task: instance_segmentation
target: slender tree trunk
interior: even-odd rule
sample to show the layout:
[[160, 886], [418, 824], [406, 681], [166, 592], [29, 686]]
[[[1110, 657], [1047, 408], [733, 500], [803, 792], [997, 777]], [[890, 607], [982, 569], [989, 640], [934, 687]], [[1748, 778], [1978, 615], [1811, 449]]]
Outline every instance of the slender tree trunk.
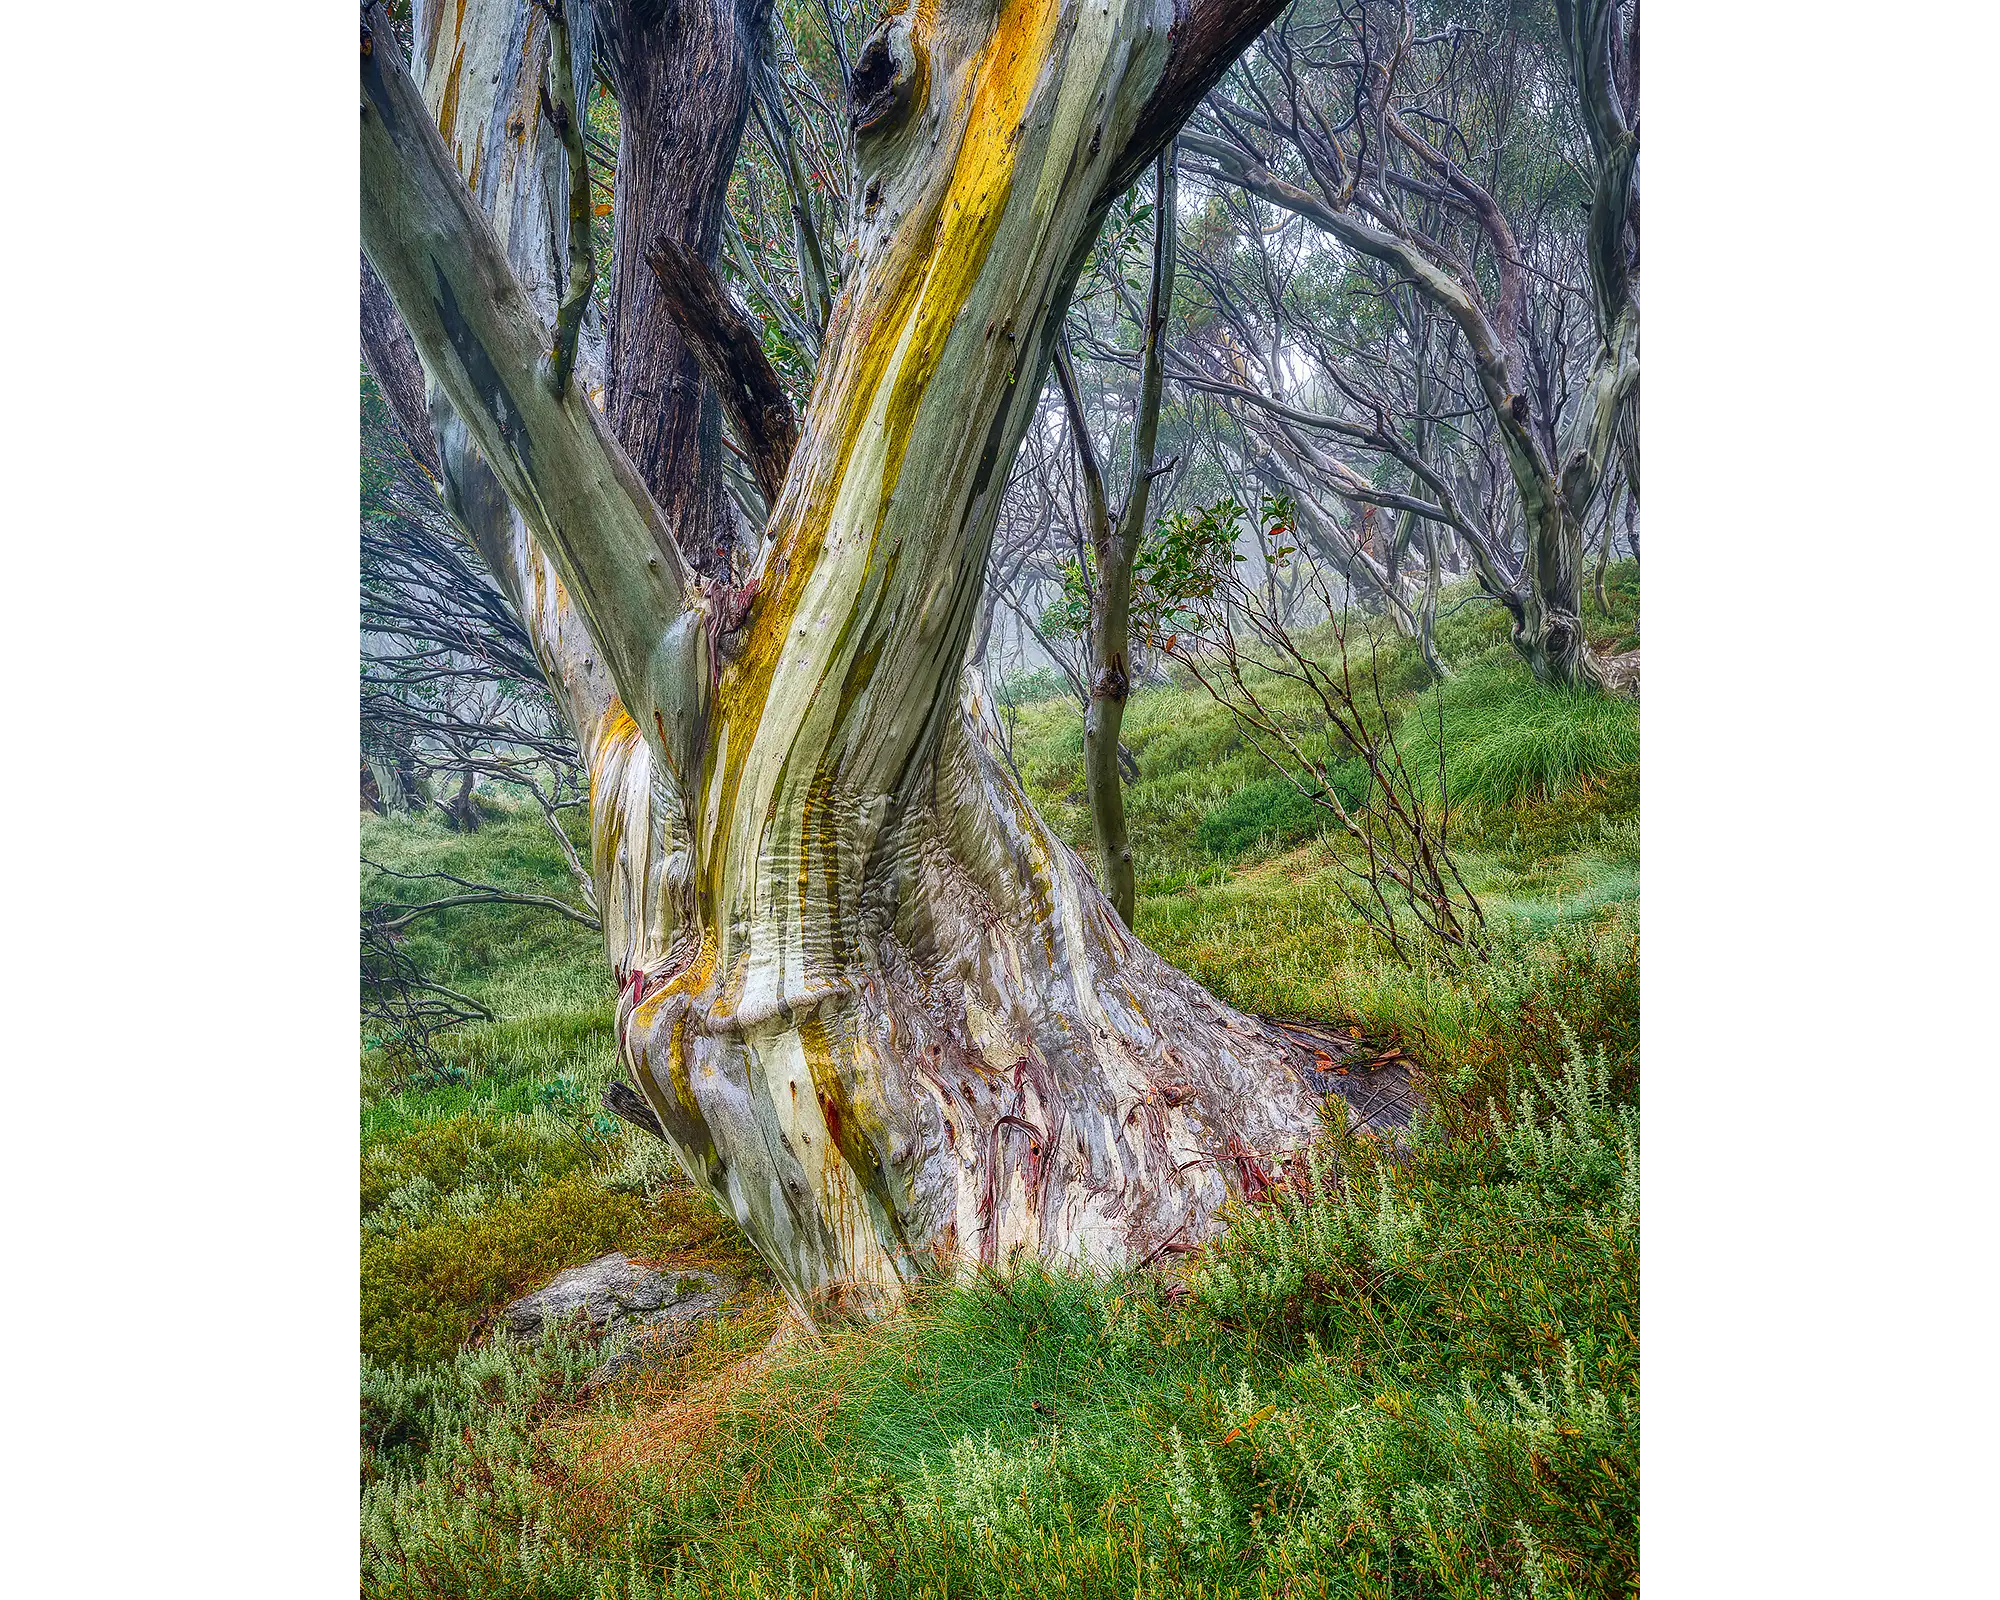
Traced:
[[1539, 681], [1552, 684], [1603, 687], [1602, 667], [1590, 649], [1581, 618], [1581, 590], [1583, 555], [1582, 528], [1558, 494], [1535, 497], [1529, 509], [1526, 568], [1512, 634], [1515, 645]]
[[1439, 531], [1430, 521], [1420, 519], [1420, 533], [1425, 545], [1426, 567], [1424, 585], [1420, 602], [1417, 637], [1421, 658], [1434, 677], [1440, 680], [1450, 675], [1436, 648], [1435, 627], [1437, 604], [1442, 584]]
[[428, 365], [522, 514], [508, 581], [572, 717], [592, 776], [593, 861], [606, 939], [621, 984], [617, 1036], [634, 1078], [689, 1172], [735, 1216], [802, 1308], [885, 1305], [921, 1273], [1031, 1253], [1053, 1260], [1131, 1264], [1211, 1233], [1225, 1198], [1250, 1190], [1315, 1131], [1318, 1099], [1280, 1038], [1215, 1000], [1138, 943], [1068, 849], [1038, 819], [958, 691], [1008, 465], [1030, 418], [1066, 298], [1106, 210], [1275, 6], [941, 0], [891, 19], [855, 64], [860, 188], [874, 196], [772, 523], [754, 609], [739, 631], [711, 629], [715, 607], [678, 564], [666, 518], [581, 393], [523, 389], [538, 349], [525, 309], [387, 49], [362, 63], [363, 242]]
[[457, 794], [450, 799], [439, 803], [448, 825], [452, 831], [469, 834], [478, 831], [480, 816], [474, 794], [477, 775], [471, 769], [461, 773]]
[[[1136, 910], [1136, 876], [1125, 813], [1123, 767], [1130, 759], [1121, 742], [1123, 716], [1132, 686], [1130, 616], [1134, 563], [1145, 532], [1163, 383], [1162, 350], [1173, 285], [1176, 185], [1171, 146], [1156, 165], [1155, 238], [1128, 493], [1115, 524], [1106, 511], [1100, 478], [1092, 495], [1096, 574], [1090, 636], [1093, 670], [1084, 733], [1086, 779], [1102, 885], [1122, 921], [1130, 927]], [[1072, 418], [1080, 440], [1087, 441], [1079, 403]], [[1096, 478], [1096, 467], [1086, 459], [1086, 469]]]
[[1606, 576], [1615, 535], [1618, 506], [1618, 499], [1615, 493], [1605, 507], [1605, 516], [1592, 578], [1593, 593], [1600, 612], [1609, 617], [1611, 608], [1606, 587]]

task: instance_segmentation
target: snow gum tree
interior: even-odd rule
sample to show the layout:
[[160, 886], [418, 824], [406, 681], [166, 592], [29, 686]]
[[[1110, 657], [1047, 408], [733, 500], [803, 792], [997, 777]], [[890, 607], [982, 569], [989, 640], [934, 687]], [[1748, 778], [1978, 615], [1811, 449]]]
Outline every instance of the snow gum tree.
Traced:
[[[796, 437], [742, 398], [771, 392], [705, 265], [714, 250], [698, 206], [665, 207], [654, 238], [620, 198], [619, 249], [645, 248], [677, 326], [771, 488], [769, 520], [745, 583], [689, 548], [712, 535], [717, 441], [695, 415], [675, 476], [640, 469], [620, 442], [651, 437], [617, 371], [595, 374], [587, 320], [578, 356], [572, 194], [578, 70], [593, 17], [502, 0], [470, 0], [416, 16], [416, 83], [380, 10], [364, 13], [360, 68], [363, 245], [427, 374], [453, 509], [517, 607], [589, 767], [595, 896], [621, 991], [615, 1018], [622, 1057], [688, 1172], [734, 1215], [804, 1312], [881, 1309], [921, 1274], [1031, 1255], [1068, 1262], [1136, 1263], [1213, 1231], [1219, 1207], [1311, 1136], [1319, 1098], [1272, 1031], [1227, 1007], [1141, 945], [1010, 777], [961, 683], [1007, 469], [1039, 396], [1066, 298], [1106, 211], [1278, 6], [1269, 0], [923, 0], [890, 19], [853, 58], [855, 244]], [[647, 95], [672, 106], [671, 70], [741, 129], [744, 87], [703, 57], [747, 61], [763, 7], [667, 3], [634, 7], [617, 72], [636, 80], [646, 32], [711, 42], [650, 64]], [[663, 372], [679, 349], [658, 330], [642, 340]], [[592, 397], [600, 382], [618, 398], [615, 427]]]

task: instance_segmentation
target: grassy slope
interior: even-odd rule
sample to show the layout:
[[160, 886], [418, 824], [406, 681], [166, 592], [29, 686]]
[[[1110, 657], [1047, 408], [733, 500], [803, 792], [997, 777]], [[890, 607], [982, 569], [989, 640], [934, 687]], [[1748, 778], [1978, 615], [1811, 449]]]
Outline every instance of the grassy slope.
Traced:
[[[1616, 1594], [1636, 1583], [1637, 773], [1633, 720], [1555, 703], [1512, 666], [1498, 617], [1475, 603], [1444, 623], [1447, 777], [1462, 806], [1461, 864], [1503, 934], [1501, 956], [1472, 976], [1385, 962], [1344, 910], [1326, 840], [1251, 793], [1270, 774], [1200, 691], [1152, 690], [1134, 698], [1126, 733], [1142, 772], [1128, 799], [1141, 872], [1140, 933], [1228, 1000], [1256, 1010], [1345, 1021], [1402, 1040], [1429, 1066], [1437, 1115], [1405, 1160], [1349, 1145], [1313, 1194], [1265, 1207], [1179, 1274], [1096, 1283], [1028, 1275], [931, 1291], [892, 1325], [764, 1351], [778, 1307], [739, 1240], [636, 1135], [595, 1117], [596, 1091], [612, 1070], [608, 985], [590, 934], [536, 913], [481, 908], [436, 921], [411, 947], [443, 980], [489, 1001], [504, 1020], [460, 1035], [446, 1079], [400, 1085], [364, 1050], [364, 1591], [381, 1595]], [[722, 1265], [746, 1279], [738, 1313], [640, 1390], [585, 1402], [577, 1387], [598, 1357], [575, 1342], [459, 1344], [509, 1295], [614, 1246], [670, 1263]], [[405, 870], [438, 868], [562, 893], [562, 866], [525, 816], [462, 840], [426, 824], [364, 824], [364, 855]], [[1078, 718], [1060, 701], [1023, 712], [1015, 751], [1038, 803], [1073, 843], [1084, 844]], [[1395, 716], [1423, 709], [1407, 648], [1388, 644], [1379, 664]], [[1601, 637], [1634, 640], [1637, 578], [1614, 568], [1617, 603]], [[1539, 772], [1558, 791], [1509, 804], [1500, 789]]]

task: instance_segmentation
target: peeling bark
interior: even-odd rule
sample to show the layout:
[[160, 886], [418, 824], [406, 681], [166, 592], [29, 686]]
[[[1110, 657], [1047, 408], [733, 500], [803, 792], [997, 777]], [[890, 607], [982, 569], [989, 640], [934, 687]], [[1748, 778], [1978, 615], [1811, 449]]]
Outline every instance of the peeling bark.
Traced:
[[677, 241], [662, 235], [650, 245], [646, 260], [656, 276], [663, 303], [708, 382], [713, 386], [748, 454], [767, 507], [776, 503], [797, 438], [797, 423], [780, 378], [763, 351], [756, 326], [735, 305], [707, 263]]

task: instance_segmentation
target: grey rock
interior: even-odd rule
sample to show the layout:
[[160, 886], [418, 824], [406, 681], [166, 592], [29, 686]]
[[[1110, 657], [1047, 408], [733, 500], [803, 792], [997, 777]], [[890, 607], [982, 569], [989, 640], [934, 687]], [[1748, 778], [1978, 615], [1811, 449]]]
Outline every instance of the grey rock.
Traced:
[[634, 1262], [621, 1252], [612, 1252], [584, 1265], [565, 1270], [542, 1289], [509, 1304], [502, 1313], [504, 1324], [516, 1337], [527, 1338], [539, 1334], [547, 1325], [579, 1320], [600, 1331], [664, 1327], [678, 1332], [682, 1342], [695, 1324], [714, 1316], [734, 1286], [715, 1274], [699, 1270], [661, 1271]]
[[693, 1323], [642, 1329], [632, 1341], [616, 1351], [587, 1378], [581, 1388], [587, 1394], [638, 1376], [685, 1352], [691, 1342]]

